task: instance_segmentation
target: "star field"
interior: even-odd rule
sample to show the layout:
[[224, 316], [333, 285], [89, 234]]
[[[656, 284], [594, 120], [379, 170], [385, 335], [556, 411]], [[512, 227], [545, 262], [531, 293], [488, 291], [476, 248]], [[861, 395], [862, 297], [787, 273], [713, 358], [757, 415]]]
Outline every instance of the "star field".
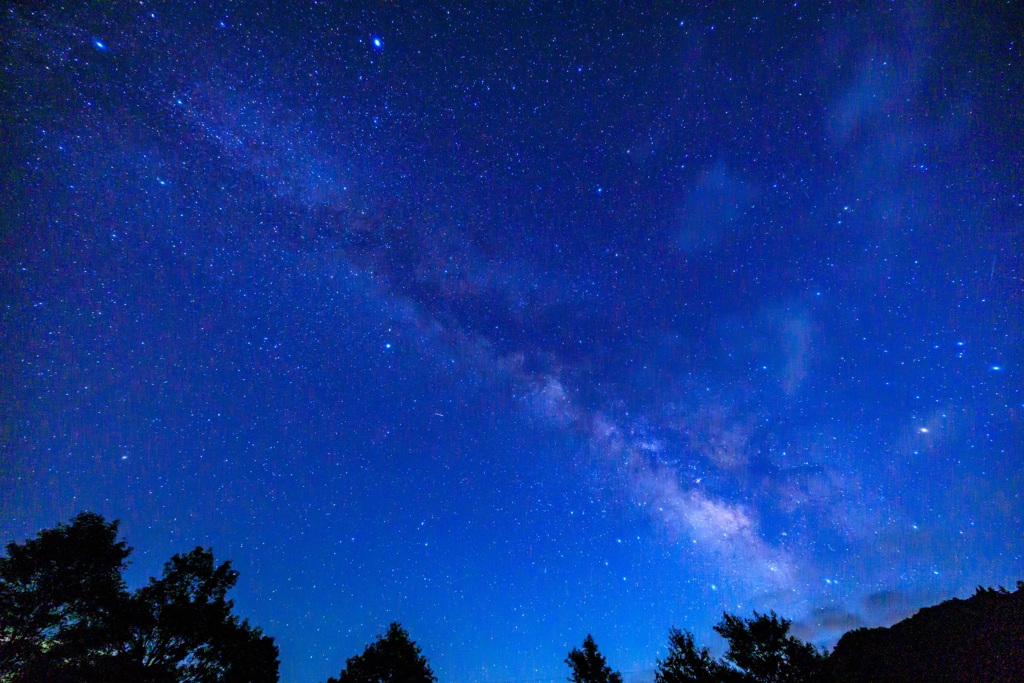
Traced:
[[118, 520], [134, 555], [128, 578], [139, 585], [172, 554], [207, 545], [238, 568], [237, 611], [278, 640], [283, 681], [323, 681], [395, 619], [408, 628], [442, 681], [493, 683], [563, 680], [565, 654], [589, 632], [628, 682], [649, 681], [673, 625], [720, 649], [711, 628], [724, 612], [779, 611], [803, 638], [829, 646], [847, 629], [891, 623], [930, 603], [1024, 578], [1024, 396], [1021, 391], [1024, 161], [1019, 151], [1024, 83], [1019, 8], [994, 2], [964, 13], [932, 5], [580, 3], [130, 3], [111, 5], [12, 4], [0, 14], [0, 494], [2, 539], [23, 539], [86, 508]]

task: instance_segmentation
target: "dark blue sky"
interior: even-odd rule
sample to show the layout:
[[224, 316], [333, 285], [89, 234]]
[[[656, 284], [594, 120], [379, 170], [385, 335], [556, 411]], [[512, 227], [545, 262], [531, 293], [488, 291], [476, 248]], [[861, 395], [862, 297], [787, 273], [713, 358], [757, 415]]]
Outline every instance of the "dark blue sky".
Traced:
[[1020, 6], [985, 2], [965, 14], [929, 4], [610, 4], [278, 3], [63, 5], [15, 3], [0, 15], [0, 286], [0, 536], [19, 540], [87, 508], [117, 519], [135, 552], [130, 580], [138, 584], [172, 554], [203, 544], [238, 568], [237, 608], [279, 641], [283, 680], [310, 683], [332, 675], [393, 619], [406, 625], [444, 682], [485, 683], [562, 680], [565, 653], [591, 632], [613, 666], [646, 682], [674, 624], [719, 649], [710, 628], [723, 613], [773, 609], [794, 621], [798, 635], [827, 645], [851, 627], [891, 623], [924, 604], [1024, 578], [1024, 397], [1021, 390], [1024, 78]]

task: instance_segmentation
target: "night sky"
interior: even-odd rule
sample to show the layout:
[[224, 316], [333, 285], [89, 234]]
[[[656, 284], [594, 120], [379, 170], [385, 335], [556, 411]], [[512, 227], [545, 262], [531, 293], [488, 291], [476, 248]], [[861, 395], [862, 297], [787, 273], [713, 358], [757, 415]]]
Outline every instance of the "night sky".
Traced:
[[802, 637], [827, 646], [852, 627], [893, 623], [921, 606], [1024, 578], [1024, 257], [1024, 12], [1018, 2], [957, 5], [882, 3], [543, 3], [83, 3], [5, 2], [0, 25], [0, 541], [21, 540], [86, 508], [116, 519], [134, 552], [128, 583], [136, 587], [174, 553], [205, 545], [240, 571], [235, 608], [278, 640], [284, 682], [313, 683], [336, 673], [393, 619], [405, 624], [444, 683], [564, 681], [566, 652], [591, 632], [613, 667], [646, 682], [674, 624], [721, 652], [711, 628], [723, 614], [777, 609]]

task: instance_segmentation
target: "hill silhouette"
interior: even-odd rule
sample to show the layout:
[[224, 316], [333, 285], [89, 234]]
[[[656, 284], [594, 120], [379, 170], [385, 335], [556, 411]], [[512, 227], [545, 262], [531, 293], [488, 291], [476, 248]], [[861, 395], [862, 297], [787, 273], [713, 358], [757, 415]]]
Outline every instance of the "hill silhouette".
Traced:
[[1024, 582], [1018, 582], [1016, 591], [981, 588], [969, 599], [953, 599], [922, 609], [914, 615], [890, 627], [856, 629], [845, 634], [839, 641], [826, 663], [823, 680], [832, 683], [895, 683], [914, 682], [945, 683], [1024, 682]]

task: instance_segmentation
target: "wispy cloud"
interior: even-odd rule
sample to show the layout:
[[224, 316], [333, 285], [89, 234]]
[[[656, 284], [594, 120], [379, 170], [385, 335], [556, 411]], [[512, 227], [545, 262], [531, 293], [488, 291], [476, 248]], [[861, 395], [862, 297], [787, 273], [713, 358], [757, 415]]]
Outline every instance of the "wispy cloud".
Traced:
[[689, 190], [683, 209], [682, 225], [677, 237], [677, 245], [686, 252], [697, 252], [715, 249], [733, 233], [740, 230], [744, 207], [754, 196], [754, 187], [729, 171], [724, 162], [718, 161], [703, 172]]
[[797, 392], [808, 374], [811, 358], [813, 331], [810, 315], [806, 311], [772, 310], [769, 314], [771, 324], [778, 336], [783, 353], [784, 362], [781, 374], [781, 385], [786, 394], [791, 395]]
[[838, 636], [850, 630], [868, 625], [858, 613], [849, 611], [841, 606], [829, 605], [814, 608], [803, 618], [794, 622], [792, 628], [794, 635], [804, 640], [815, 643], [834, 640]]

